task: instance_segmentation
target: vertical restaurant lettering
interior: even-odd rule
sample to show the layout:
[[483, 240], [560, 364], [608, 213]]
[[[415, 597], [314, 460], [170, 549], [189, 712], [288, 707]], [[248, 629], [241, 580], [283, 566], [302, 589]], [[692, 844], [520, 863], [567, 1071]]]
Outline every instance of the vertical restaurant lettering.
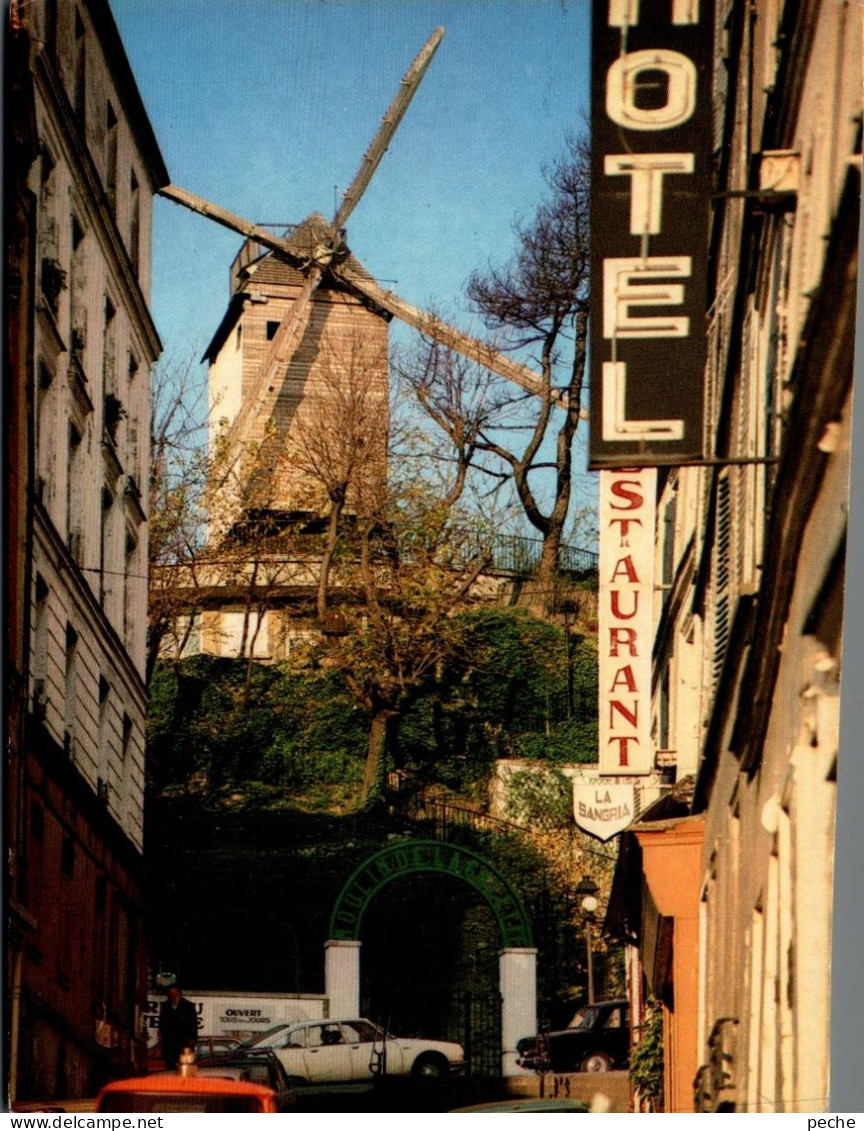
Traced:
[[657, 471], [652, 468], [600, 472], [600, 571], [598, 619], [599, 637], [599, 774], [609, 776], [651, 773], [654, 761], [650, 730], [654, 541]]
[[593, 468], [675, 464], [704, 457], [704, 386], [708, 200], [711, 184], [713, 20], [713, 0], [595, 0], [593, 13], [592, 162], [591, 427], [589, 465]]

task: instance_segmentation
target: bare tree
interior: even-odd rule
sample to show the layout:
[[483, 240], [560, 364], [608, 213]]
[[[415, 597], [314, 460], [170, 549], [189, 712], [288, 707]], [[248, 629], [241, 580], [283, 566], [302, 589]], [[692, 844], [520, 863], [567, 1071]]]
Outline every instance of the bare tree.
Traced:
[[[485, 396], [478, 402], [466, 397], [463, 389], [454, 401], [452, 369], [460, 364], [444, 348], [428, 342], [425, 372], [418, 395], [436, 423], [488, 474], [497, 474], [482, 457], [493, 456], [511, 477], [525, 517], [544, 541], [536, 585], [551, 603], [572, 496], [574, 441], [582, 412], [588, 326], [589, 242], [588, 213], [590, 176], [587, 146], [583, 141], [569, 141], [567, 155], [545, 172], [550, 192], [528, 223], [516, 223], [517, 249], [510, 263], [471, 274], [466, 288], [471, 305], [498, 339], [499, 349], [535, 352], [546, 394], [540, 397], [507, 391], [496, 381], [491, 399]], [[518, 446], [514, 437], [527, 434], [527, 439]]]
[[316, 605], [318, 619], [324, 623], [329, 608], [332, 569], [343, 535], [346, 518], [355, 521], [358, 514], [369, 509], [370, 502], [386, 478], [389, 423], [388, 362], [386, 345], [371, 344], [355, 333], [337, 344], [330, 342], [315, 374], [315, 383], [291, 421], [288, 434], [280, 439], [279, 463], [283, 474], [292, 480], [286, 489], [327, 520], [327, 527], [319, 565]]
[[315, 394], [307, 398], [284, 440], [282, 459], [295, 484], [303, 480], [308, 500], [328, 522], [319, 561], [316, 607], [322, 637], [318, 655], [322, 667], [338, 673], [369, 717], [369, 737], [360, 803], [377, 794], [389, 756], [395, 756], [399, 719], [465, 640], [466, 629], [460, 614], [481, 600], [494, 598], [494, 589], [483, 575], [490, 561], [489, 542], [476, 509], [466, 504], [465, 450], [452, 443], [446, 457], [439, 439], [433, 446], [404, 410], [411, 388], [397, 379], [389, 405], [386, 358], [371, 355], [362, 342], [346, 342], [322, 365]]
[[155, 368], [151, 384], [149, 489], [149, 580], [146, 673], [148, 684], [160, 655], [170, 638], [174, 655], [182, 655], [198, 613], [199, 574], [205, 554], [206, 534], [204, 503], [208, 475], [207, 460], [203, 447], [206, 416], [206, 384], [198, 383], [193, 356], [180, 361], [164, 360]]
[[383, 488], [376, 499], [368, 499], [351, 535], [349, 553], [357, 581], [355, 600], [346, 603], [342, 629], [325, 640], [326, 665], [339, 671], [356, 698], [369, 713], [370, 726], [361, 802], [373, 795], [379, 787], [388, 755], [395, 753], [399, 720], [412, 702], [426, 690], [441, 668], [465, 646], [468, 629], [461, 614], [484, 600], [494, 599], [494, 591], [483, 577], [491, 558], [487, 541], [476, 530], [474, 515], [466, 514], [434, 492], [411, 460], [403, 455], [403, 475]]

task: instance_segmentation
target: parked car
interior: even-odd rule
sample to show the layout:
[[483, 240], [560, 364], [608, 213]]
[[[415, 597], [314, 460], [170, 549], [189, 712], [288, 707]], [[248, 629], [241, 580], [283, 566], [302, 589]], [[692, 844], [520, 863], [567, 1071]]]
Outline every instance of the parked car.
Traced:
[[[207, 1055], [218, 1052], [226, 1052], [235, 1049], [241, 1045], [241, 1041], [232, 1037], [218, 1034], [214, 1035], [204, 1034], [196, 1037], [196, 1056]], [[166, 1066], [162, 1052], [161, 1041], [157, 1043], [147, 1050], [147, 1072], [165, 1072]]]
[[533, 1071], [570, 1072], [604, 1072], [611, 1069], [627, 1067], [629, 1063], [630, 1033], [628, 1015], [628, 1004], [626, 1000], [613, 1000], [593, 1004], [578, 1010], [566, 1028], [548, 1033], [520, 1039], [517, 1043], [517, 1063], [522, 1067]]
[[452, 1109], [451, 1113], [586, 1113], [590, 1111], [589, 1107], [583, 1103], [575, 1100], [554, 1098], [544, 1099], [536, 1098], [520, 1098], [472, 1106], [466, 1108]]
[[222, 1076], [267, 1085], [276, 1093], [278, 1110], [287, 1111], [296, 1104], [296, 1094], [282, 1064], [273, 1051], [266, 1049], [240, 1049], [230, 1052], [217, 1052], [196, 1057], [196, 1074], [200, 1077], [215, 1077]]
[[105, 1086], [97, 1096], [95, 1111], [117, 1113], [278, 1113], [277, 1097], [271, 1088], [264, 1085], [232, 1079], [193, 1075], [182, 1076], [178, 1073], [165, 1073], [116, 1081]]
[[320, 1019], [276, 1026], [246, 1043], [245, 1048], [270, 1048], [275, 1052], [292, 1082], [311, 1084], [327, 1082], [369, 1082], [374, 1075], [435, 1077], [461, 1073], [465, 1067], [464, 1051], [458, 1043], [417, 1038], [396, 1038], [368, 1020], [360, 1019]]

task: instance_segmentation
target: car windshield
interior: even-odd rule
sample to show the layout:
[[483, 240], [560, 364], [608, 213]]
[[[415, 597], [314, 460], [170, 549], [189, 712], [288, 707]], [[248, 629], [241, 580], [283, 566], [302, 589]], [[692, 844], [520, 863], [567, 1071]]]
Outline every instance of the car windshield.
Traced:
[[591, 1028], [595, 1022], [597, 1015], [597, 1009], [586, 1008], [576, 1012], [566, 1028]]
[[104, 1096], [99, 1108], [100, 1112], [137, 1113], [260, 1113], [262, 1109], [261, 1102], [256, 1095], [206, 1094], [189, 1094], [160, 1092], [148, 1093], [113, 1091]]

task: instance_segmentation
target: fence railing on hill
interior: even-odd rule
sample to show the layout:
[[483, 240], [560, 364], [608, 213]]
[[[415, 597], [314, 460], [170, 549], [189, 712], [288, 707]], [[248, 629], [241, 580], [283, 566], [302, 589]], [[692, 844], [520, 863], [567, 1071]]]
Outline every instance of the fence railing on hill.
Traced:
[[[516, 535], [496, 535], [492, 540], [492, 570], [524, 576], [529, 576], [537, 571], [540, 562], [543, 546], [542, 540]], [[559, 552], [559, 569], [567, 573], [589, 576], [598, 569], [598, 553], [569, 545], [562, 545]]]

